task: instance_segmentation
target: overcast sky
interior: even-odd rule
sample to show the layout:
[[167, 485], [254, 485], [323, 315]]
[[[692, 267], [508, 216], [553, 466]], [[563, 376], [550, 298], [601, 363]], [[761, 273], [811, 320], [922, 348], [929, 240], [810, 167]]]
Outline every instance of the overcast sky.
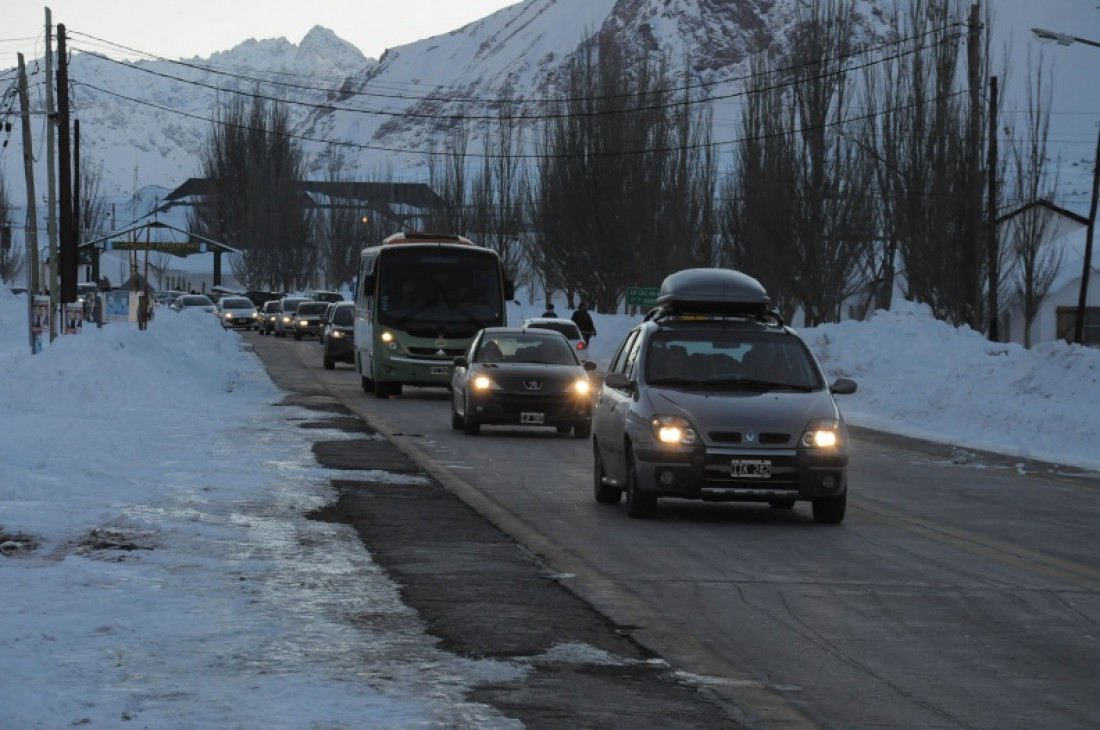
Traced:
[[0, 67], [15, 67], [17, 52], [31, 60], [43, 52], [45, 9], [50, 8], [54, 25], [64, 24], [69, 32], [81, 33], [171, 59], [209, 56], [213, 52], [227, 50], [246, 40], [284, 37], [296, 45], [315, 24], [333, 30], [339, 37], [357, 46], [367, 57], [378, 58], [386, 49], [448, 32], [515, 3], [519, 0], [308, 0], [299, 3], [276, 0], [190, 0], [186, 2], [166, 2], [154, 0], [55, 0], [45, 3], [28, 0], [4, 0], [0, 30]]

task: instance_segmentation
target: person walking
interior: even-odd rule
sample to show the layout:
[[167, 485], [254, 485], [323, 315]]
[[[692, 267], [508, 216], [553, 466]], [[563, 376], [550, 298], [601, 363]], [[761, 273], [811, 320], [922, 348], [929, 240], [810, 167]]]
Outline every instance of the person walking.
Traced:
[[587, 345], [592, 337], [596, 335], [596, 331], [590, 314], [585, 303], [581, 301], [577, 308], [573, 313], [571, 317], [572, 321], [576, 324], [582, 335]]
[[550, 318], [557, 318], [558, 316], [555, 310], [553, 302], [548, 302], [546, 311], [540, 316]]

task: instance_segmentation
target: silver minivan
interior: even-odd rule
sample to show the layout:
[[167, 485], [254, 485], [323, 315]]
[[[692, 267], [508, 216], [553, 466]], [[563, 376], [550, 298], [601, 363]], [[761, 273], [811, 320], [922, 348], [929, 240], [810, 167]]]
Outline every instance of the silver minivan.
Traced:
[[847, 491], [848, 434], [834, 395], [856, 392], [856, 382], [843, 377], [828, 385], [816, 359], [803, 340], [771, 310], [769, 297], [758, 281], [740, 272], [726, 269], [688, 269], [665, 278], [654, 310], [626, 336], [608, 366], [593, 414], [594, 494], [597, 503], [617, 504], [625, 492], [630, 517], [655, 517], [658, 498], [758, 502], [789, 510], [799, 501], [811, 501], [815, 521], [835, 524], [844, 520]]

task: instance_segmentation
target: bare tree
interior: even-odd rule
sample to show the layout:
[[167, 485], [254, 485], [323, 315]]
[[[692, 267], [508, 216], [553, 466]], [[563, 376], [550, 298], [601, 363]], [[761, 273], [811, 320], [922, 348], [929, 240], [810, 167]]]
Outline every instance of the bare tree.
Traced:
[[1052, 212], [1043, 202], [1052, 200], [1057, 187], [1057, 174], [1049, 174], [1046, 166], [1052, 92], [1050, 73], [1044, 71], [1042, 55], [1033, 69], [1029, 53], [1028, 64], [1028, 88], [1025, 126], [1020, 137], [1012, 128], [1010, 146], [1013, 197], [1022, 208], [1007, 221], [1007, 237], [1015, 257], [1012, 273], [1015, 292], [1021, 303], [1024, 319], [1024, 346], [1030, 348], [1032, 326], [1062, 264], [1062, 250], [1053, 245], [1050, 236]]
[[304, 288], [315, 276], [317, 258], [311, 212], [300, 184], [305, 172], [304, 155], [292, 140], [286, 104], [276, 102], [269, 105], [257, 95], [247, 103], [237, 98], [220, 108], [200, 160], [203, 175], [209, 180], [212, 189], [203, 205], [192, 210], [189, 223], [193, 231], [240, 249], [242, 253], [231, 260], [234, 275], [248, 288], [259, 289], [270, 286], [287, 291]]
[[14, 227], [11, 218], [12, 208], [9, 201], [5, 178], [2, 171], [0, 171], [0, 282], [13, 284], [24, 271], [26, 264], [26, 258], [25, 253], [14, 245], [13, 238]]

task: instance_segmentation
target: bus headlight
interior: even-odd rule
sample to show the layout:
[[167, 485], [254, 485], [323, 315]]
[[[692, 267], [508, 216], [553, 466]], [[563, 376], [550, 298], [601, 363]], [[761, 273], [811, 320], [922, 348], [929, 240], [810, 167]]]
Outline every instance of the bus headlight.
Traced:
[[394, 334], [389, 331], [383, 331], [380, 336], [380, 339], [384, 346], [391, 350], [397, 350], [397, 342]]
[[651, 422], [655, 437], [662, 443], [690, 445], [696, 443], [696, 433], [690, 423], [684, 418], [677, 416], [655, 416]]
[[801, 437], [800, 444], [803, 448], [820, 449], [836, 449], [844, 446], [844, 436], [841, 424], [837, 419], [816, 419], [808, 424]]

